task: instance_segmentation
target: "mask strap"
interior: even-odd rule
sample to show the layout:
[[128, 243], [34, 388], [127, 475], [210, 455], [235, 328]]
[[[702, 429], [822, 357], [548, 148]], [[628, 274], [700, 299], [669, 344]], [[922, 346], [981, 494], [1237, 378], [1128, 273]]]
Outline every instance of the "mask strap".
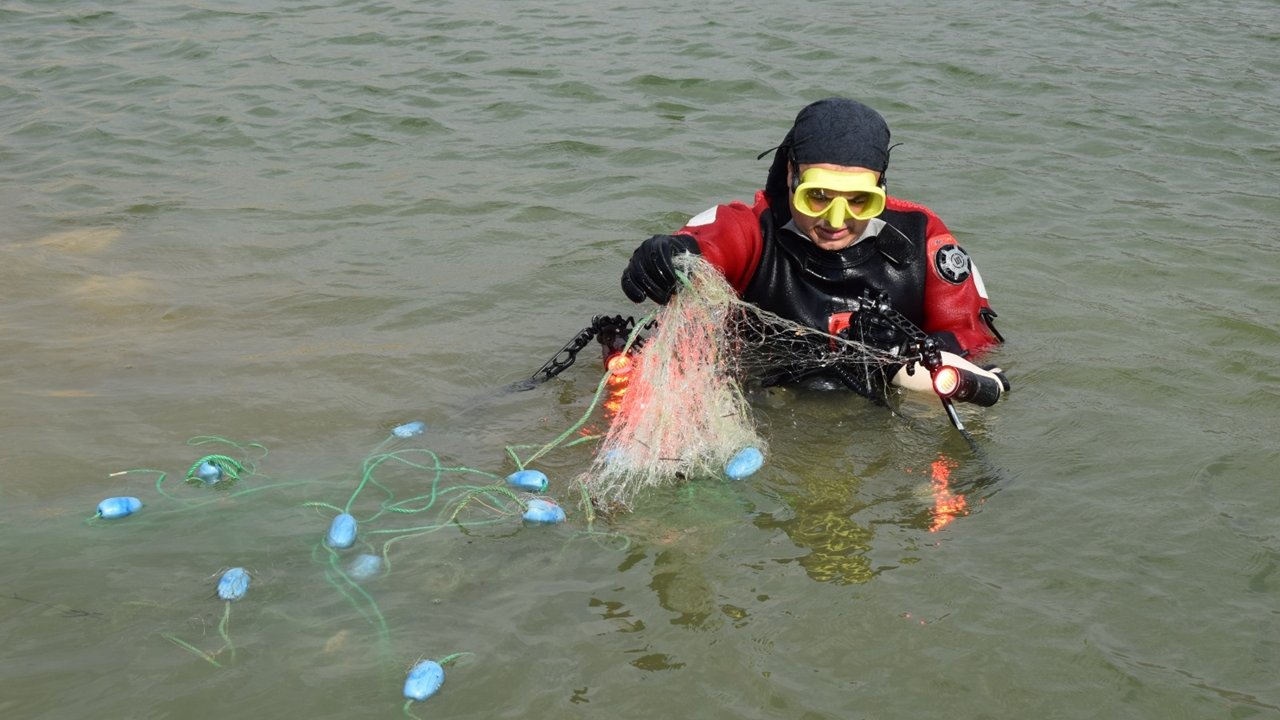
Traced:
[[758, 155], [757, 154], [756, 160], [760, 160], [770, 153], [774, 152], [783, 147], [782, 145], [779, 145], [765, 150]]
[[893, 149], [903, 144], [901, 143], [896, 143], [889, 146], [886, 151], [886, 158], [884, 166], [879, 174], [881, 175], [879, 184], [881, 188], [887, 190], [887, 170], [889, 162], [889, 156]]

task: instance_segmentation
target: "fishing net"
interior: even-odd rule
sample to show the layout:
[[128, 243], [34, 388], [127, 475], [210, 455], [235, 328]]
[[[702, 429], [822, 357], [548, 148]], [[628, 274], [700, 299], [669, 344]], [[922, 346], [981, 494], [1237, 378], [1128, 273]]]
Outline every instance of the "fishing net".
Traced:
[[752, 383], [768, 385], [805, 377], [830, 380], [876, 397], [899, 358], [864, 341], [873, 328], [855, 326], [841, 337], [824, 333], [768, 313], [742, 300], [715, 267], [697, 255], [687, 254], [675, 258], [682, 288], [654, 317], [655, 330], [646, 338], [606, 434], [582, 482], [595, 503], [603, 509], [628, 509], [639, 492], [687, 478], [721, 476], [727, 463], [746, 447], [765, 451], [765, 443], [757, 431], [743, 388]]

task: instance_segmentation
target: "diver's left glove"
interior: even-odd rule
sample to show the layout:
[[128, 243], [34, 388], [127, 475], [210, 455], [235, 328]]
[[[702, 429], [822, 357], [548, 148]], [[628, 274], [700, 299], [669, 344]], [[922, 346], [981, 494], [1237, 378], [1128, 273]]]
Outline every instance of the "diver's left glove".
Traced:
[[667, 304], [678, 283], [673, 261], [677, 254], [685, 252], [700, 254], [700, 249], [695, 239], [687, 235], [655, 235], [642, 243], [634, 252], [627, 267], [622, 274], [621, 283], [622, 290], [631, 301], [639, 303], [649, 298], [660, 304]]

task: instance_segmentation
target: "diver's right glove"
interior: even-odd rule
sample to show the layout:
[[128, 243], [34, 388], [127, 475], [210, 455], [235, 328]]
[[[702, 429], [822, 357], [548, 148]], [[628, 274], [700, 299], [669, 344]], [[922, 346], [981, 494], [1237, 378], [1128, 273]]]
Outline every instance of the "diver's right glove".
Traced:
[[621, 283], [622, 290], [631, 301], [639, 303], [649, 298], [660, 304], [666, 304], [678, 283], [673, 261], [676, 255], [683, 252], [701, 254], [696, 239], [687, 235], [655, 235], [642, 243], [634, 252], [627, 267], [622, 274]]

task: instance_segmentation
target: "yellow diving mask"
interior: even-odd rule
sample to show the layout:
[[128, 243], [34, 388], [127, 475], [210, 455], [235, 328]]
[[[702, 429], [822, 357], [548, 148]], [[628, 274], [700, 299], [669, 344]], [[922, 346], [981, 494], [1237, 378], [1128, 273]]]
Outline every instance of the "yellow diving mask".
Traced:
[[802, 173], [793, 193], [793, 205], [798, 212], [810, 217], [825, 218], [831, 226], [837, 228], [843, 226], [849, 218], [865, 220], [878, 216], [884, 211], [886, 199], [884, 189], [877, 184], [875, 173], [870, 171], [844, 172], [811, 167]]

